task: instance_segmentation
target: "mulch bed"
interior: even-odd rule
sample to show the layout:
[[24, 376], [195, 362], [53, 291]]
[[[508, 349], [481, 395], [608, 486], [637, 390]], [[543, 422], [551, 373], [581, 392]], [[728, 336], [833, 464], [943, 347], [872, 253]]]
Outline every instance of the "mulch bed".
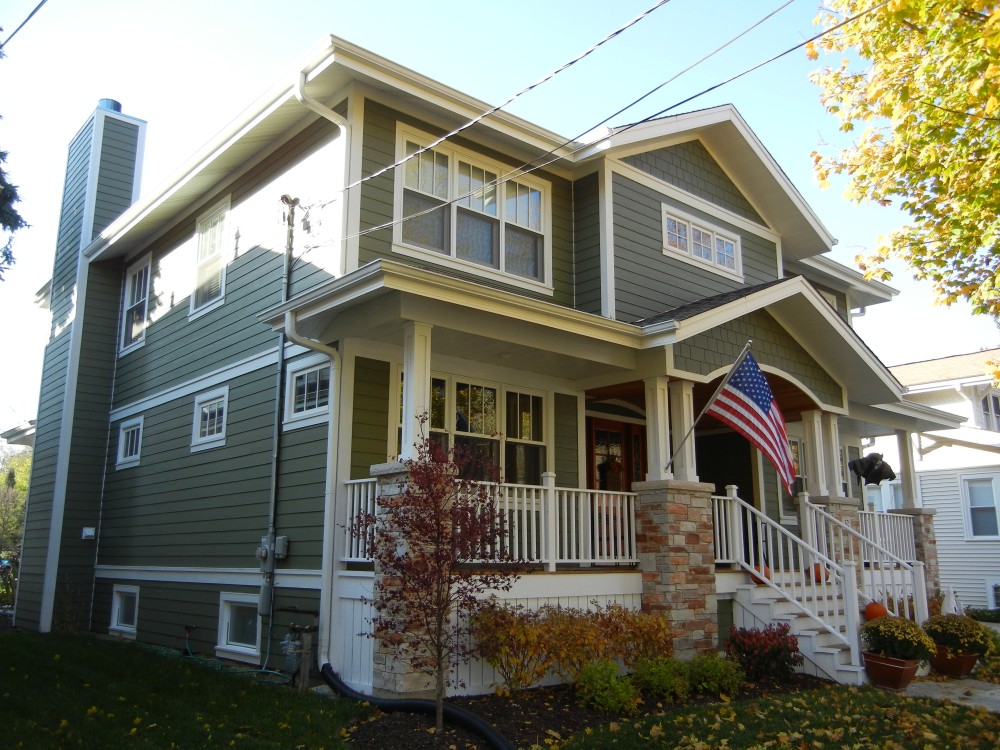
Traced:
[[[449, 699], [449, 703], [469, 709], [491, 724], [516, 747], [526, 749], [533, 745], [546, 746], [545, 740], [565, 741], [588, 728], [601, 726], [620, 718], [578, 706], [573, 689], [560, 687], [538, 688], [508, 697], [488, 696]], [[444, 747], [459, 750], [484, 750], [487, 746], [483, 739], [458, 728], [446, 726], [443, 739], [434, 735], [434, 716], [399, 712], [385, 713], [379, 712], [375, 717], [351, 728], [348, 741], [349, 746], [358, 750], [439, 750]], [[771, 683], [751, 684], [735, 699], [739, 700], [810, 689], [832, 684], [828, 681], [808, 675], [796, 674], [787, 680]], [[647, 701], [638, 715], [653, 715], [677, 708], [679, 704], [662, 705], [655, 701]], [[684, 705], [711, 702], [696, 697]]]

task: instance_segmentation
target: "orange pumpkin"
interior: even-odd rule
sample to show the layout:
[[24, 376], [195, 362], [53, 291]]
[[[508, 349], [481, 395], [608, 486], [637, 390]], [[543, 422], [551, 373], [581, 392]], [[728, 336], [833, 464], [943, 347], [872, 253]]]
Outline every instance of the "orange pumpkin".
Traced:
[[864, 612], [864, 614], [866, 621], [871, 621], [888, 615], [888, 611], [884, 604], [873, 601], [866, 605]]
[[[770, 579], [771, 573], [769, 567], [765, 565], [762, 571], [760, 566], [755, 566], [754, 570], [762, 574], [764, 579]], [[751, 573], [751, 580], [757, 585], [764, 585], [764, 580], [760, 577]]]
[[829, 580], [830, 574], [829, 570], [819, 563], [815, 563], [813, 567], [813, 581], [818, 583], [825, 580]]

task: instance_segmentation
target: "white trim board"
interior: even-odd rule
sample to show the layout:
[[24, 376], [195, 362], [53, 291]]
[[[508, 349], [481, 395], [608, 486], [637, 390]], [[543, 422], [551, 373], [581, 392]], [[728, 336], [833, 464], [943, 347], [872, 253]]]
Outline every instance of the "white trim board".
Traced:
[[[97, 565], [95, 569], [95, 578], [103, 580], [142, 581], [158, 583], [182, 583], [206, 585], [237, 586], [259, 586], [262, 579], [259, 568], [205, 568], [197, 567]], [[321, 582], [321, 571], [309, 569], [282, 569], [275, 572], [275, 586], [279, 588], [311, 590], [319, 590]]]

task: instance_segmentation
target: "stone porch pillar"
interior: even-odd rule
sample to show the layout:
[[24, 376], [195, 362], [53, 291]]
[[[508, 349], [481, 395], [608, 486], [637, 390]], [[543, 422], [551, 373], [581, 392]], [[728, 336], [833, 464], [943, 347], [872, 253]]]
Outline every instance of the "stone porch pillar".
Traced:
[[913, 520], [914, 538], [917, 560], [923, 562], [924, 566], [928, 598], [940, 595], [940, 572], [933, 518], [936, 513], [936, 509], [913, 508], [903, 508], [887, 511], [891, 513], [911, 516]]
[[[432, 698], [434, 693], [434, 684], [431, 676], [418, 670], [407, 660], [399, 657], [395, 646], [376, 640], [373, 651], [373, 695], [385, 697], [397, 697], [404, 694], [409, 697]], [[401, 462], [390, 462], [371, 466], [371, 474], [377, 481], [377, 509], [378, 523], [392, 523], [391, 518], [393, 499], [399, 495], [407, 480], [408, 474], [406, 467]], [[384, 572], [376, 561], [373, 595], [377, 597], [379, 589], [386, 581]]]
[[399, 455], [403, 459], [416, 457], [416, 445], [421, 438], [426, 437], [427, 429], [422, 436], [420, 418], [430, 413], [431, 347], [431, 334], [432, 326], [408, 320], [404, 325], [403, 381], [401, 440]]
[[637, 523], [637, 539], [642, 577], [642, 610], [666, 617], [677, 636], [675, 642], [675, 654], [682, 658], [690, 658], [700, 652], [716, 650], [718, 646], [717, 600], [715, 582], [714, 537], [711, 496], [715, 486], [710, 484], [677, 480], [633, 483], [633, 491], [638, 492]]

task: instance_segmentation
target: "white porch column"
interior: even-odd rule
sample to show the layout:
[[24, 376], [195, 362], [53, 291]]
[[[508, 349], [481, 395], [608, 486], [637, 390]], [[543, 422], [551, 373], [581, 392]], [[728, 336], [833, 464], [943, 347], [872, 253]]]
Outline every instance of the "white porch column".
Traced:
[[899, 465], [896, 469], [901, 482], [903, 508], [918, 508], [915, 478], [915, 464], [913, 458], [911, 432], [903, 430], [895, 430], [899, 458]]
[[673, 475], [677, 479], [683, 481], [697, 482], [695, 443], [694, 434], [688, 435], [692, 428], [694, 421], [693, 382], [681, 380], [671, 380], [668, 385], [670, 426], [672, 441], [672, 450], [676, 455], [672, 468]]
[[806, 490], [811, 497], [825, 497], [829, 496], [826, 472], [826, 467], [823, 457], [825, 452], [822, 413], [819, 409], [801, 413], [805, 445]]
[[647, 452], [647, 470], [645, 481], [655, 481], [674, 478], [673, 472], [665, 470], [669, 457], [669, 445], [670, 413], [668, 397], [668, 380], [666, 376], [659, 376], [645, 379], [646, 442]]
[[432, 326], [408, 320], [404, 326], [402, 418], [402, 433], [400, 449], [400, 459], [416, 458], [416, 445], [421, 436], [420, 416], [429, 415], [430, 409], [429, 397], [431, 374], [431, 332]]
[[829, 493], [834, 496], [844, 496], [845, 492], [841, 480], [841, 451], [839, 433], [839, 420], [838, 415], [830, 413], [822, 413], [822, 425], [824, 440], [824, 448], [823, 457]]

